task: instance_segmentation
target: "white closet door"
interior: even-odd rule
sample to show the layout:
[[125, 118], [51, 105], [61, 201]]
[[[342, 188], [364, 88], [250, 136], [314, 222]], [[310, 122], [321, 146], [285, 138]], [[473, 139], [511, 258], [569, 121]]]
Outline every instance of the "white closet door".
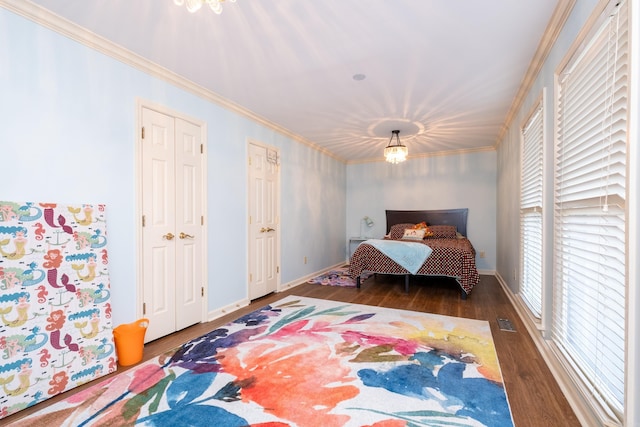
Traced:
[[249, 231], [249, 298], [255, 299], [277, 290], [279, 273], [278, 260], [279, 233], [278, 200], [279, 185], [277, 160], [278, 154], [276, 150], [250, 143], [249, 148], [249, 214], [250, 218]]
[[202, 268], [202, 254], [204, 237], [202, 223], [202, 197], [201, 136], [200, 127], [180, 119], [176, 119], [176, 214], [176, 275], [176, 330], [181, 329], [201, 321], [203, 289]]
[[143, 315], [150, 320], [145, 338], [147, 342], [169, 334], [201, 321], [203, 310], [203, 238], [202, 161], [201, 134], [199, 126], [147, 108], [142, 108], [143, 135], [142, 142], [142, 201], [143, 219], [142, 246]]

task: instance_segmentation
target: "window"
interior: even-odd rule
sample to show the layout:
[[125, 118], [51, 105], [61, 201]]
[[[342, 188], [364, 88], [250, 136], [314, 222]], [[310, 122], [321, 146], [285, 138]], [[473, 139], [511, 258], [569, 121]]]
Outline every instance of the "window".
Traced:
[[555, 180], [554, 185], [554, 296], [552, 339], [584, 387], [587, 395], [595, 399], [607, 416], [619, 420], [623, 412], [624, 394], [625, 319], [625, 219], [627, 127], [628, 36], [627, 3], [623, 1], [609, 9], [593, 35], [573, 57], [558, 77], [557, 136], [554, 157]]
[[521, 173], [521, 183], [520, 204], [521, 270], [520, 292], [523, 299], [535, 317], [540, 318], [542, 307], [542, 213], [543, 159], [543, 101], [542, 98], [522, 130]]

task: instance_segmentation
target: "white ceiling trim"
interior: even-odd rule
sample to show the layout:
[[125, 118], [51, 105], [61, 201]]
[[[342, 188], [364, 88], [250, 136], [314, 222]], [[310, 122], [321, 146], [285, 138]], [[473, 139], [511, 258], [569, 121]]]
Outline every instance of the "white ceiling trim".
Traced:
[[526, 96], [531, 89], [543, 65], [558, 37], [575, 4], [576, 0], [561, 0], [558, 4], [544, 32], [540, 43], [530, 63], [526, 73], [516, 95], [508, 112], [504, 123], [498, 135], [495, 147], [497, 149], [516, 116], [523, 104]]
[[[308, 140], [236, 103], [181, 76], [123, 47], [28, 0], [0, 0], [0, 6], [96, 51], [102, 53], [151, 76], [157, 78], [244, 117], [341, 162], [348, 164], [380, 162], [385, 160], [379, 157], [371, 159], [349, 161], [336, 155], [331, 151]], [[556, 9], [537, 50], [504, 122], [495, 145], [473, 149], [449, 150], [410, 156], [409, 159], [453, 155], [496, 150], [510, 123], [521, 106], [527, 93], [530, 89], [563, 24], [576, 0], [561, 0]]]
[[340, 158], [328, 150], [307, 140], [235, 103], [195, 83], [104, 38], [46, 9], [27, 0], [0, 0], [0, 6], [5, 8], [38, 24], [86, 46], [94, 50], [109, 56], [123, 63], [164, 81], [253, 121], [320, 152], [344, 163], [345, 159]]
[[[407, 160], [422, 158], [438, 157], [455, 155], [459, 155], [476, 153], [483, 152], [494, 151], [497, 149], [493, 146], [487, 146], [483, 147], [468, 149], [446, 150], [435, 152], [425, 153], [414, 155], [407, 156]], [[355, 164], [372, 163], [381, 162], [380, 158], [376, 158], [372, 159], [350, 160], [345, 163], [349, 164]], [[407, 146], [410, 148], [410, 145]]]

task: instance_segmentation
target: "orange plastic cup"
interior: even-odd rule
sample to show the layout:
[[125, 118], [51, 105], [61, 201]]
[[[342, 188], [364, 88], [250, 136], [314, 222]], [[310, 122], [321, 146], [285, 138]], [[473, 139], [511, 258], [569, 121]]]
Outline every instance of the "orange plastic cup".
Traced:
[[146, 317], [131, 323], [120, 325], [113, 329], [113, 333], [118, 361], [121, 366], [129, 366], [140, 362], [143, 358], [144, 340], [145, 334], [150, 321]]

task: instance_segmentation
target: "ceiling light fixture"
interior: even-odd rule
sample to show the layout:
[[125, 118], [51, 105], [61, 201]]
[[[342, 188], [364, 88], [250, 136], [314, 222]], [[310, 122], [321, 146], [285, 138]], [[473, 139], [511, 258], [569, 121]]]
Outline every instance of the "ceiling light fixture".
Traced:
[[[399, 130], [393, 130], [388, 146], [384, 150], [385, 161], [395, 164], [402, 162], [406, 160], [408, 154], [408, 150], [406, 146], [401, 144], [399, 138]], [[395, 144], [392, 143], [395, 136]]]
[[[189, 12], [194, 13], [197, 11], [205, 4], [209, 5], [213, 12], [217, 14], [222, 14], [222, 4], [226, 0], [174, 0], [174, 3], [179, 6], [183, 6], [186, 2], [186, 7]], [[231, 2], [235, 2], [237, 0], [228, 0]]]

